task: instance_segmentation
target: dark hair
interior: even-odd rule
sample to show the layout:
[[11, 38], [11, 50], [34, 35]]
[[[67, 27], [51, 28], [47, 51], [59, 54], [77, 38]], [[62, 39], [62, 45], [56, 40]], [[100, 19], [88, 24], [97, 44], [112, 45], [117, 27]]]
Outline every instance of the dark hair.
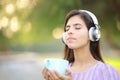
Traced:
[[[86, 25], [88, 30], [91, 29], [89, 28], [95, 26], [95, 24], [94, 24], [92, 19], [90, 15], [88, 13], [84, 12], [80, 12], [80, 10], [73, 10], [71, 11], [67, 14], [64, 26], [64, 30], [65, 32], [65, 28], [68, 21], [72, 16], [79, 15], [84, 21]], [[96, 60], [104, 62], [101, 56], [100, 49], [99, 41], [101, 40], [99, 40], [94, 42], [92, 41], [90, 41], [90, 50], [92, 55]], [[65, 44], [64, 53], [64, 59], [68, 60], [70, 63], [73, 62], [74, 62], [74, 53], [72, 49], [71, 49], [66, 45]]]

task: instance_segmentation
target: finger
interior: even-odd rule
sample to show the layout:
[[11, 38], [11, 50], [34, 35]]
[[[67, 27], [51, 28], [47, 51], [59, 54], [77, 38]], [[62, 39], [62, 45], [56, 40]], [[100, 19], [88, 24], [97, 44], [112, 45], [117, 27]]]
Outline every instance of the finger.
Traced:
[[65, 80], [65, 75], [61, 74], [56, 71], [54, 71], [55, 75], [56, 75], [58, 80], [60, 79], [61, 80]]
[[47, 80], [53, 80], [50, 76]]
[[43, 75], [46, 80], [48, 80], [50, 74], [48, 70], [45, 68], [44, 68], [42, 72]]
[[72, 71], [71, 70], [67, 68], [66, 71], [66, 77], [68, 80], [72, 80]]
[[45, 78], [46, 69], [45, 68], [42, 70], [42, 74], [44, 77]]
[[[48, 69], [45, 77], [47, 77], [44, 79], [49, 80], [50, 76], [50, 71], [49, 73]], [[50, 80], [51, 80], [51, 79], [50, 78]]]
[[55, 73], [59, 80], [72, 80], [72, 75], [70, 70], [68, 70], [68, 73], [66, 69], [67, 74], [66, 72], [66, 75], [63, 75], [59, 73], [56, 71], [55, 72]]
[[50, 71], [50, 77], [54, 80], [59, 80], [59, 78], [56, 74], [54, 69], [53, 71]]
[[58, 78], [58, 79], [63, 80], [71, 80], [72, 76], [72, 73], [70, 69], [66, 69], [66, 75], [63, 75], [59, 73], [56, 71], [55, 72], [55, 73]]
[[67, 68], [66, 71], [66, 75], [68, 76], [72, 76], [72, 74], [71, 70]]

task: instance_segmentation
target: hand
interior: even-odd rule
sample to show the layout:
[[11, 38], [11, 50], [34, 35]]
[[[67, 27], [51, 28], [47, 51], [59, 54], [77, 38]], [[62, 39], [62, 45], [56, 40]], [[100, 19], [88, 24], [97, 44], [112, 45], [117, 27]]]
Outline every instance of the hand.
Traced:
[[50, 73], [49, 72], [45, 67], [42, 72], [43, 75], [46, 80], [49, 80]]
[[72, 75], [70, 70], [68, 68], [66, 71], [66, 75], [63, 75], [54, 70], [52, 71], [48, 71], [47, 69], [43, 69], [43, 74], [45, 79], [48, 80], [71, 80]]

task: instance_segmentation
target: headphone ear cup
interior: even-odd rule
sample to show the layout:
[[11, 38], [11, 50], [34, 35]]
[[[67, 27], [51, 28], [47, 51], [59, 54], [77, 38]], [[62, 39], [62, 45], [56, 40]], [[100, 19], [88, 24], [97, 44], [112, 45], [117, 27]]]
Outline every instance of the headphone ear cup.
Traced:
[[89, 30], [89, 37], [91, 41], [98, 41], [100, 38], [100, 33], [99, 29], [94, 28], [96, 27], [91, 27]]
[[67, 44], [65, 36], [66, 36], [66, 32], [65, 31], [62, 35], [62, 42], [65, 44]]
[[96, 40], [97, 42], [100, 38], [101, 34], [99, 29], [96, 29], [95, 32]]

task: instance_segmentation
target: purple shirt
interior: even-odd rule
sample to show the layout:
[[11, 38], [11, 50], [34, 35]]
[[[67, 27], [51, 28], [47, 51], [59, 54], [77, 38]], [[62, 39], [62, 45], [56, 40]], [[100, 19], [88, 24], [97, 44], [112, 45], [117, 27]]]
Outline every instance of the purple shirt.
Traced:
[[[108, 64], [106, 64], [100, 61], [98, 61], [97, 64], [96, 64], [88, 69], [82, 72], [72, 72], [72, 80], [120, 80], [120, 78], [117, 71], [111, 66]], [[69, 66], [70, 70], [71, 68], [71, 63]]]

